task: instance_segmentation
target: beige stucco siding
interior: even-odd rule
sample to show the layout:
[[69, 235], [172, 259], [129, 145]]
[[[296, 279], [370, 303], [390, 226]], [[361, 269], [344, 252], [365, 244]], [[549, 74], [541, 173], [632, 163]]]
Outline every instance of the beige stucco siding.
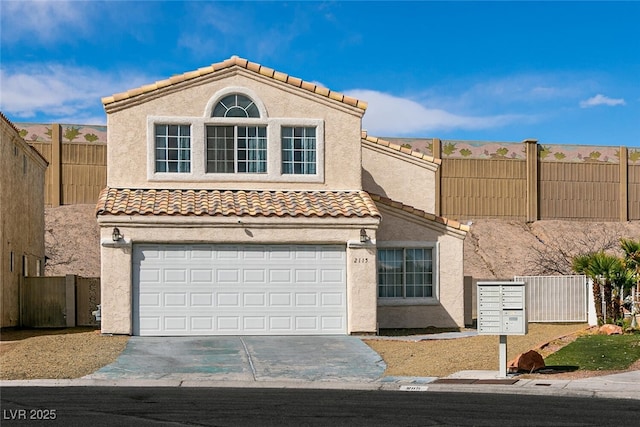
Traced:
[[378, 232], [378, 247], [383, 247], [384, 243], [393, 242], [400, 248], [404, 242], [408, 244], [417, 243], [434, 244], [437, 249], [437, 300], [423, 305], [412, 305], [408, 302], [394, 305], [378, 298], [378, 320], [380, 328], [422, 328], [430, 326], [441, 327], [464, 327], [464, 294], [463, 244], [465, 232], [394, 209], [378, 204], [383, 219]]
[[[267, 188], [290, 189], [346, 189], [353, 190], [361, 188], [361, 171], [358, 166], [361, 161], [360, 139], [361, 135], [360, 123], [362, 111], [327, 98], [242, 69], [226, 71], [207, 80], [194, 82], [177, 90], [160, 91], [160, 95], [146, 94], [122, 108], [108, 112], [108, 186], [119, 188], [172, 188], [263, 189]], [[186, 179], [182, 176], [180, 181], [148, 181], [147, 155], [149, 132], [148, 117], [170, 117], [179, 122], [190, 123], [191, 117], [200, 119], [198, 126], [204, 128], [202, 121], [209, 119], [213, 97], [230, 88], [240, 88], [263, 104], [269, 119], [284, 119], [277, 124], [286, 126], [286, 119], [295, 119], [299, 122], [309, 119], [322, 121], [324, 132], [324, 180], [320, 182], [271, 182], [256, 180], [245, 182], [239, 180], [223, 182], [215, 179]], [[193, 129], [192, 138], [198, 133], [204, 135], [203, 129]], [[198, 151], [192, 158], [201, 160], [205, 157]], [[269, 144], [281, 144], [277, 138], [270, 138]], [[192, 148], [196, 149], [196, 141], [192, 141]]]
[[[18, 134], [3, 117], [0, 121], [1, 126], [0, 161], [0, 304], [1, 321], [0, 327], [19, 326], [19, 295], [22, 276], [26, 273], [31, 276], [39, 275], [38, 264], [43, 268], [45, 251], [44, 244], [44, 176], [47, 163]], [[23, 267], [23, 256], [26, 263]], [[13, 266], [11, 261], [13, 256]]]
[[365, 191], [382, 196], [431, 213], [435, 213], [435, 176], [438, 165], [396, 150], [363, 140], [362, 145], [362, 184]]
[[[375, 257], [371, 248], [359, 245], [360, 229], [365, 227], [369, 235], [375, 239], [378, 218], [357, 219], [326, 219], [300, 218], [284, 222], [279, 218], [239, 218], [165, 217], [161, 219], [154, 217], [100, 216], [102, 246], [101, 250], [102, 264], [101, 293], [103, 333], [132, 334], [132, 244], [143, 243], [156, 243], [169, 244], [173, 243], [258, 244], [344, 244], [347, 257], [347, 313], [349, 333], [360, 332], [372, 333], [376, 331], [376, 282]], [[111, 234], [113, 225], [118, 227], [127, 243], [113, 248]], [[368, 263], [358, 263], [353, 260], [369, 257]]]

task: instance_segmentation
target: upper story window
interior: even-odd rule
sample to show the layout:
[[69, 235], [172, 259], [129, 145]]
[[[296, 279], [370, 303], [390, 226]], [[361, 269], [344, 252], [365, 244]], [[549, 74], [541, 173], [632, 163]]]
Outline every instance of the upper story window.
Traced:
[[147, 177], [151, 181], [192, 182], [264, 182], [320, 183], [324, 182], [324, 120], [320, 118], [290, 117], [271, 117], [262, 101], [254, 91], [245, 87], [228, 87], [218, 91], [209, 99], [200, 116], [147, 116]]
[[219, 101], [214, 108], [211, 117], [260, 118], [260, 113], [254, 102], [249, 98], [240, 94], [232, 94], [226, 96]]
[[316, 127], [282, 127], [281, 133], [282, 137], [282, 174], [316, 174], [317, 168]]
[[267, 173], [267, 128], [263, 126], [237, 126], [207, 126], [207, 149], [207, 162], [206, 173]]
[[188, 173], [191, 171], [191, 146], [190, 125], [155, 124], [155, 172], [165, 172]]

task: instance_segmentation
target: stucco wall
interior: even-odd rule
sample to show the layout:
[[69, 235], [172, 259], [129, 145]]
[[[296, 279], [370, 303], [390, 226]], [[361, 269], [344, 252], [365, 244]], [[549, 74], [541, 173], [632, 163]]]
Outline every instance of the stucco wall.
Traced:
[[[173, 91], [166, 90], [162, 96], [148, 93], [133, 100], [122, 110], [110, 111], [108, 115], [108, 163], [107, 186], [127, 188], [201, 188], [240, 189], [272, 188], [287, 189], [361, 189], [361, 152], [360, 147], [362, 110], [341, 103], [242, 69], [223, 71], [211, 78], [194, 83]], [[147, 139], [148, 135], [147, 118], [151, 116], [185, 117], [185, 122], [191, 117], [210, 117], [210, 111], [205, 111], [208, 104], [216, 94], [228, 87], [245, 88], [256, 96], [264, 105], [269, 118], [321, 119], [324, 123], [324, 182], [283, 182], [276, 184], [257, 181], [241, 182], [182, 181], [178, 182], [149, 182], [147, 178]], [[280, 143], [269, 139], [269, 144]]]
[[[366, 228], [369, 236], [375, 239], [376, 219], [319, 219], [303, 218], [282, 224], [282, 220], [268, 218], [254, 219], [241, 219], [242, 223], [238, 224], [238, 218], [165, 217], [161, 224], [156, 217], [100, 217], [102, 246], [101, 250], [102, 266], [101, 277], [102, 333], [132, 334], [132, 246], [137, 243], [212, 243], [261, 244], [342, 244], [346, 247], [347, 265], [347, 298], [348, 332], [376, 332], [376, 279], [375, 258], [371, 246], [349, 245], [348, 242], [359, 242], [361, 228]], [[122, 247], [112, 247], [111, 233], [114, 225], [118, 226], [127, 244]], [[362, 259], [366, 257], [370, 260], [365, 263], [355, 263], [355, 258]]]
[[[1, 327], [17, 326], [19, 322], [19, 299], [20, 283], [25, 272], [23, 268], [23, 256], [26, 257], [26, 273], [31, 276], [40, 275], [37, 269], [39, 260], [41, 270], [44, 266], [44, 178], [46, 163], [18, 134], [2, 116], [0, 120], [1, 129], [0, 160], [0, 297]], [[11, 254], [13, 254], [13, 269], [11, 265]]]
[[438, 165], [386, 147], [367, 141], [362, 141], [362, 184], [365, 191], [382, 196], [431, 213], [435, 213], [435, 175]]
[[379, 209], [383, 217], [378, 233], [378, 242], [379, 248], [385, 242], [420, 242], [437, 244], [437, 262], [438, 282], [437, 287], [438, 301], [423, 305], [388, 305], [383, 299], [378, 299], [378, 320], [380, 328], [422, 328], [431, 326], [440, 327], [464, 327], [464, 285], [463, 250], [464, 232], [433, 222], [421, 219], [401, 211], [378, 204]]

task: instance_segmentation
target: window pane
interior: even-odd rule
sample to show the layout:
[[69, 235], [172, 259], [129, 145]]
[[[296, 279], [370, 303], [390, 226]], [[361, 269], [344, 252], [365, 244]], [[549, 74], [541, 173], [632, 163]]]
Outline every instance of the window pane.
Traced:
[[378, 268], [378, 297], [393, 297], [418, 298], [433, 297], [433, 282], [432, 259], [433, 253], [431, 248], [410, 248], [406, 249], [379, 249], [377, 258]]
[[235, 161], [234, 154], [234, 126], [207, 126], [206, 130], [207, 136], [207, 166], [206, 171], [209, 173], [235, 173], [234, 163]]
[[207, 173], [267, 173], [267, 150], [266, 127], [262, 126], [207, 126]]
[[309, 127], [283, 127], [281, 130], [282, 163], [282, 174], [315, 174], [317, 169], [316, 164], [316, 140], [315, 136], [316, 132], [315, 128]]
[[241, 94], [232, 94], [224, 97], [217, 103], [212, 112], [212, 117], [246, 117], [259, 118], [260, 116], [259, 110], [251, 99]]
[[378, 271], [378, 293], [379, 297], [402, 297], [402, 278], [403, 274], [402, 249], [379, 249], [377, 257]]
[[266, 173], [267, 148], [266, 135], [266, 127], [244, 126], [238, 126], [237, 129], [238, 136], [237, 141], [238, 165], [237, 166], [238, 172], [245, 173]]
[[155, 169], [156, 172], [175, 172], [186, 173], [190, 172], [190, 125], [176, 125], [158, 124], [154, 126], [155, 130], [155, 156], [156, 154]]

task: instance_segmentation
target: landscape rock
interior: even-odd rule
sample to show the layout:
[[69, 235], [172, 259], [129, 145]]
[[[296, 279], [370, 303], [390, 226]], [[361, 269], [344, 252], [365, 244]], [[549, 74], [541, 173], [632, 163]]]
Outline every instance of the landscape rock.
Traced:
[[606, 325], [602, 325], [599, 329], [599, 333], [608, 335], [623, 334], [623, 331], [621, 326], [610, 324], [604, 324]]
[[508, 371], [513, 373], [514, 372], [526, 372], [530, 373], [536, 371], [545, 367], [546, 366], [543, 358], [537, 351], [531, 350], [524, 353], [519, 354], [517, 357], [508, 363]]

